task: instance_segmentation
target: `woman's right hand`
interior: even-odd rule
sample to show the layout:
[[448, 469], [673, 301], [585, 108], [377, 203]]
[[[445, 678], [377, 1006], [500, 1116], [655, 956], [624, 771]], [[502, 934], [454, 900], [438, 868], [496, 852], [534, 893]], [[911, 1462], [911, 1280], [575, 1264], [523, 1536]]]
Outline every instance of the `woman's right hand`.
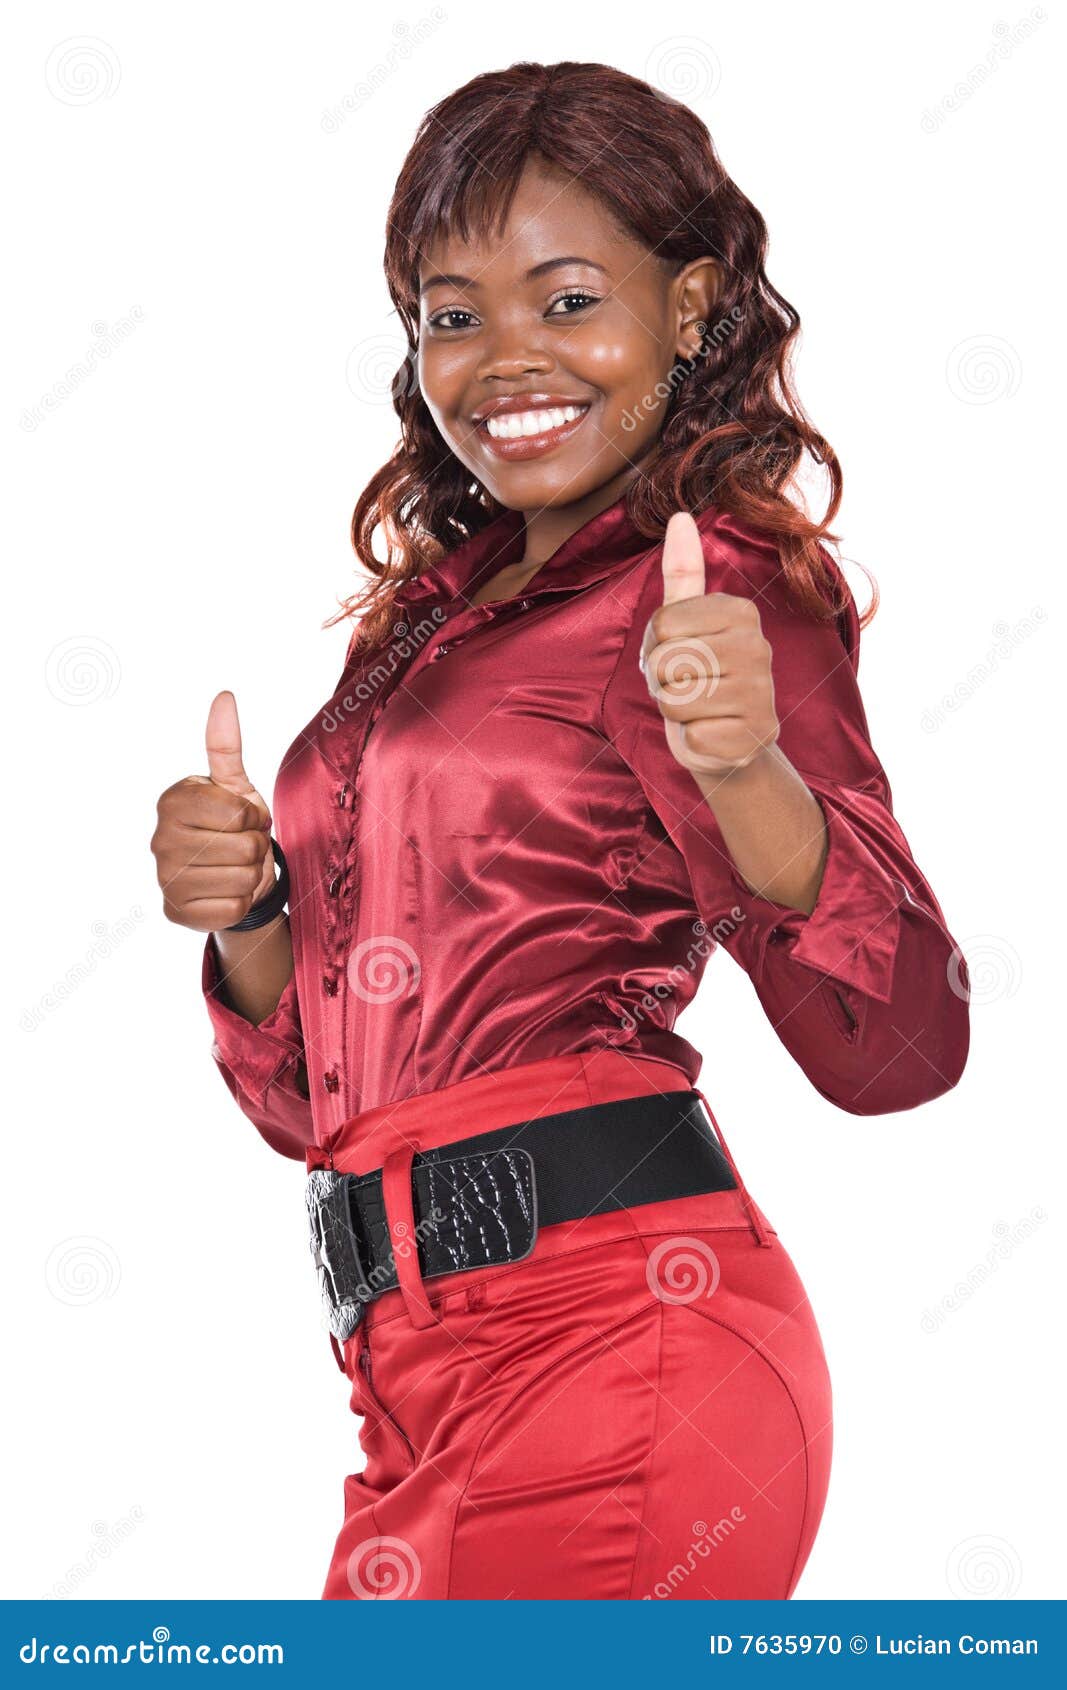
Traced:
[[234, 694], [223, 690], [211, 702], [206, 731], [207, 776], [189, 775], [163, 792], [157, 802], [158, 821], [151, 842], [167, 919], [202, 932], [221, 931], [239, 921], [275, 884], [275, 860], [270, 845], [271, 818], [269, 808], [248, 777], [243, 765], [240, 727]]

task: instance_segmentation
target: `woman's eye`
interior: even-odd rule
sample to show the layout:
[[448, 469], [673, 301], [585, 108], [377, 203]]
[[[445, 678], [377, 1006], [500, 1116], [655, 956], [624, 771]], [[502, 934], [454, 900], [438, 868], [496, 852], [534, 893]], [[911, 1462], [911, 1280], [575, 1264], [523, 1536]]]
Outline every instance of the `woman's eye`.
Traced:
[[473, 314], [461, 308], [448, 308], [428, 319], [428, 325], [434, 328], [442, 327], [447, 329], [452, 328], [460, 328], [468, 326], [464, 323], [445, 322], [445, 319], [459, 317], [473, 320]]
[[[477, 320], [472, 312], [463, 308], [456, 307], [444, 309], [427, 319], [429, 328], [449, 331], [465, 329]], [[551, 305], [547, 315], [569, 315], [599, 301], [598, 297], [580, 289], [576, 289], [559, 296]], [[557, 310], [561, 306], [566, 309]]]
[[583, 290], [578, 289], [569, 291], [555, 301], [549, 314], [556, 314], [566, 315], [573, 314], [571, 309], [557, 314], [555, 310], [556, 305], [564, 305], [571, 301], [577, 301], [576, 309], [581, 309], [589, 304], [597, 302], [597, 297]]

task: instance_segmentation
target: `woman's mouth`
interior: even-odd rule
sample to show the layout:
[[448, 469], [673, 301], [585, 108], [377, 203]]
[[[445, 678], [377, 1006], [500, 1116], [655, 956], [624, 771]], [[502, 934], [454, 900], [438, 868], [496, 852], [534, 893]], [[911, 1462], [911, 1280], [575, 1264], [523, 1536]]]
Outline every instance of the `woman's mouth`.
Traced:
[[478, 437], [495, 456], [509, 461], [533, 458], [551, 451], [572, 437], [580, 427], [591, 407], [588, 403], [550, 407], [532, 407], [526, 410], [500, 411], [475, 424]]

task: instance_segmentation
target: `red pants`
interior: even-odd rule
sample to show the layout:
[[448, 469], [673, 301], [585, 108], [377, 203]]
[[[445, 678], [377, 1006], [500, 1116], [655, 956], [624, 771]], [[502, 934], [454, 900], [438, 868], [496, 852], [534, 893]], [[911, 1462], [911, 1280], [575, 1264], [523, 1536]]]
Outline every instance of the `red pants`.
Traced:
[[816, 1322], [793, 1264], [733, 1167], [739, 1189], [641, 1205], [544, 1228], [524, 1261], [421, 1281], [412, 1240], [409, 1161], [413, 1152], [531, 1118], [636, 1095], [690, 1089], [685, 1075], [670, 1065], [605, 1049], [531, 1062], [353, 1116], [308, 1163], [361, 1174], [384, 1166], [384, 1194], [401, 1284], [369, 1305], [362, 1322], [338, 1354], [350, 1379], [366, 1466], [345, 1480], [345, 1514], [322, 1596], [331, 1599], [753, 1599], [791, 1596], [809, 1554], [826, 1500], [832, 1441], [830, 1383]]

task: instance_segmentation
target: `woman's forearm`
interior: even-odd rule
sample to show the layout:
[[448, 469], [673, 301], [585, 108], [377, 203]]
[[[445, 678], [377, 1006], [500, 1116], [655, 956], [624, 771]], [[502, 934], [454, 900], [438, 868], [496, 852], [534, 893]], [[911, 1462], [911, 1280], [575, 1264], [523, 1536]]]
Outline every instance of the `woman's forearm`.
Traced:
[[720, 775], [692, 771], [694, 780], [712, 811], [738, 874], [756, 894], [811, 914], [821, 883], [827, 848], [826, 827], [822, 808], [792, 764], [775, 744], [763, 748], [749, 764]]
[[218, 957], [221, 989], [227, 1005], [256, 1026], [275, 1008], [293, 973], [294, 963], [288, 917], [284, 912], [259, 928], [243, 932], [224, 930], [214, 932], [213, 939]]
[[[218, 957], [221, 994], [229, 1007], [256, 1026], [276, 1007], [293, 974], [294, 962], [288, 916], [283, 912], [262, 927], [245, 932], [215, 931], [212, 936]], [[294, 1072], [295, 1087], [305, 1099], [310, 1095], [305, 1059], [301, 1057]]]

